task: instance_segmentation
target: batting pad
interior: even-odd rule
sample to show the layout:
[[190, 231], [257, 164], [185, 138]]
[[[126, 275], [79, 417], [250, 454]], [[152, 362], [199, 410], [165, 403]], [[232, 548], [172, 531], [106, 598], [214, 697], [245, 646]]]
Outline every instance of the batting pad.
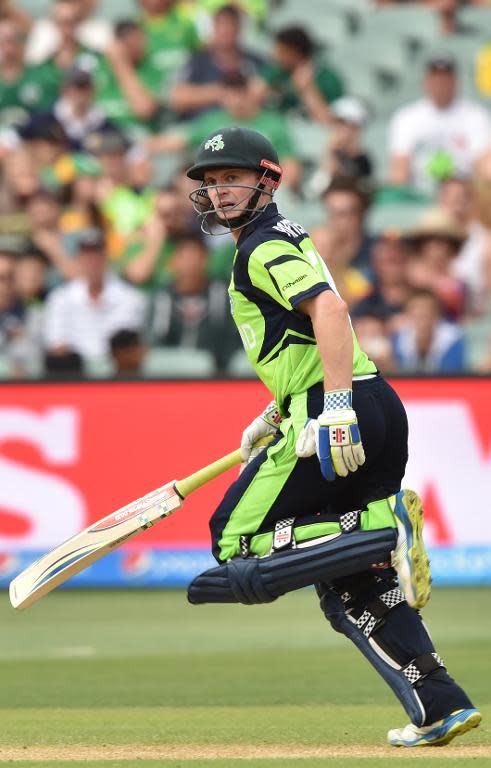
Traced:
[[309, 547], [285, 550], [262, 558], [235, 558], [220, 566], [207, 570], [195, 578], [188, 587], [188, 599], [191, 604], [214, 603], [234, 603], [251, 604], [271, 602], [281, 595], [321, 581], [328, 581], [362, 571], [374, 564], [390, 560], [390, 553], [396, 547], [397, 531], [393, 528], [384, 528], [373, 531], [358, 531], [346, 534], [340, 534], [326, 542]]

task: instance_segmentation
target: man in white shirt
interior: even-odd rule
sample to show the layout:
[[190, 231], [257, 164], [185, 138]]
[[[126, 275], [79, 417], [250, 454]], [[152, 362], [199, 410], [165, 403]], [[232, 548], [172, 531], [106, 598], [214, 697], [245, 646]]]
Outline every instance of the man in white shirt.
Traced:
[[446, 177], [470, 174], [475, 161], [491, 144], [491, 120], [488, 111], [478, 103], [458, 98], [458, 79], [455, 60], [446, 54], [431, 58], [427, 63], [424, 84], [426, 97], [401, 108], [392, 117], [389, 128], [389, 151], [390, 155], [389, 180], [391, 184], [409, 184], [422, 191], [433, 192], [439, 181]]
[[142, 294], [110, 271], [107, 266], [104, 235], [100, 230], [90, 229], [82, 233], [79, 242], [79, 276], [56, 289], [49, 296], [46, 307], [44, 335], [46, 350], [51, 353], [62, 353], [68, 350], [77, 352], [85, 359], [103, 359], [109, 354], [109, 340], [113, 334], [122, 329], [142, 330], [146, 314], [146, 301]]

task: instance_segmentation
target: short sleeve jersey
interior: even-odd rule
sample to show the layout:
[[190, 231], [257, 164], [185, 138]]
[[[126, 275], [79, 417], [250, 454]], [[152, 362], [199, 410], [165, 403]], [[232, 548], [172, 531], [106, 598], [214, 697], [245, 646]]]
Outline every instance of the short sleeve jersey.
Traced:
[[0, 114], [3, 122], [9, 122], [9, 114], [13, 117], [12, 122], [19, 117], [19, 109], [23, 114], [38, 111], [46, 111], [52, 108], [58, 96], [59, 84], [50, 67], [42, 64], [35, 67], [25, 66], [17, 80], [10, 82], [0, 79]]
[[[298, 310], [298, 305], [304, 300], [315, 296], [326, 290], [337, 291], [328, 269], [322, 260], [308, 234], [301, 226], [286, 219], [279, 213], [275, 204], [271, 203], [254, 223], [243, 231], [237, 245], [229, 290], [232, 314], [248, 357], [259, 377], [274, 396], [282, 413], [287, 412], [289, 397], [303, 392], [324, 378], [323, 368], [310, 318]], [[353, 376], [376, 373], [376, 366], [360, 348], [354, 332]]]

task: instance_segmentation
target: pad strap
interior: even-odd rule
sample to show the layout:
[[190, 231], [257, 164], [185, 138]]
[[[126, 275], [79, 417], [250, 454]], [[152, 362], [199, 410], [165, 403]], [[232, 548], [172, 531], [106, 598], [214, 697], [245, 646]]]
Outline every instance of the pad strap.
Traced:
[[344, 513], [339, 516], [339, 524], [341, 529], [343, 533], [349, 533], [356, 530], [360, 527], [360, 517], [361, 513], [360, 510], [355, 510]]
[[272, 552], [277, 552], [286, 549], [293, 549], [296, 547], [296, 543], [293, 530], [295, 521], [295, 517], [291, 517], [289, 518], [283, 519], [276, 522], [273, 537]]
[[374, 631], [382, 625], [388, 612], [398, 605], [405, 601], [405, 597], [402, 591], [397, 587], [380, 595], [369, 602], [361, 615], [356, 621], [356, 625], [363, 633], [366, 638], [369, 638]]
[[444, 663], [441, 657], [435, 652], [420, 655], [414, 659], [407, 665], [400, 670], [413, 686], [418, 682], [426, 677], [432, 672], [440, 668], [446, 669]]

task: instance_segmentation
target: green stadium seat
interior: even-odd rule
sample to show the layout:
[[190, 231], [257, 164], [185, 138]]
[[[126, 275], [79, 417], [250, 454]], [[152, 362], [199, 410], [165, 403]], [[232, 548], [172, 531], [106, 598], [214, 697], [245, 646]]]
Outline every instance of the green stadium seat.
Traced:
[[137, 1], [133, 0], [99, 0], [96, 6], [95, 15], [113, 22], [122, 19], [135, 18], [139, 13]]
[[8, 380], [12, 378], [12, 367], [11, 360], [5, 355], [0, 355], [0, 380]]
[[16, 0], [15, 4], [21, 8], [26, 11], [35, 18], [43, 16], [49, 15], [50, 9], [52, 5], [52, 0]]
[[216, 367], [214, 359], [211, 353], [205, 350], [184, 348], [160, 347], [153, 347], [148, 352], [144, 360], [142, 375], [148, 378], [205, 378], [212, 377], [216, 372]]
[[232, 377], [242, 379], [255, 378], [256, 375], [249, 361], [245, 352], [241, 348], [232, 355], [227, 367], [227, 373]]
[[491, 347], [491, 314], [479, 319], [471, 321], [464, 326], [464, 334], [466, 342], [467, 356], [466, 364], [473, 369], [478, 368], [489, 355], [489, 351]]
[[399, 6], [377, 9], [364, 16], [363, 34], [377, 35], [381, 52], [383, 52], [387, 43], [398, 39], [417, 46], [427, 45], [437, 38], [439, 34], [437, 14], [432, 10], [416, 4], [411, 4], [403, 7]]
[[107, 379], [114, 375], [114, 367], [111, 360], [108, 358], [86, 358], [84, 361], [84, 374], [91, 379]]
[[428, 203], [408, 202], [393, 202], [395, 203], [377, 204], [370, 209], [368, 216], [368, 227], [369, 231], [375, 234], [388, 230], [402, 233], [414, 227], [428, 207]]
[[491, 5], [486, 6], [465, 6], [459, 9], [458, 17], [460, 22], [473, 33], [480, 37], [486, 37], [491, 40]]

